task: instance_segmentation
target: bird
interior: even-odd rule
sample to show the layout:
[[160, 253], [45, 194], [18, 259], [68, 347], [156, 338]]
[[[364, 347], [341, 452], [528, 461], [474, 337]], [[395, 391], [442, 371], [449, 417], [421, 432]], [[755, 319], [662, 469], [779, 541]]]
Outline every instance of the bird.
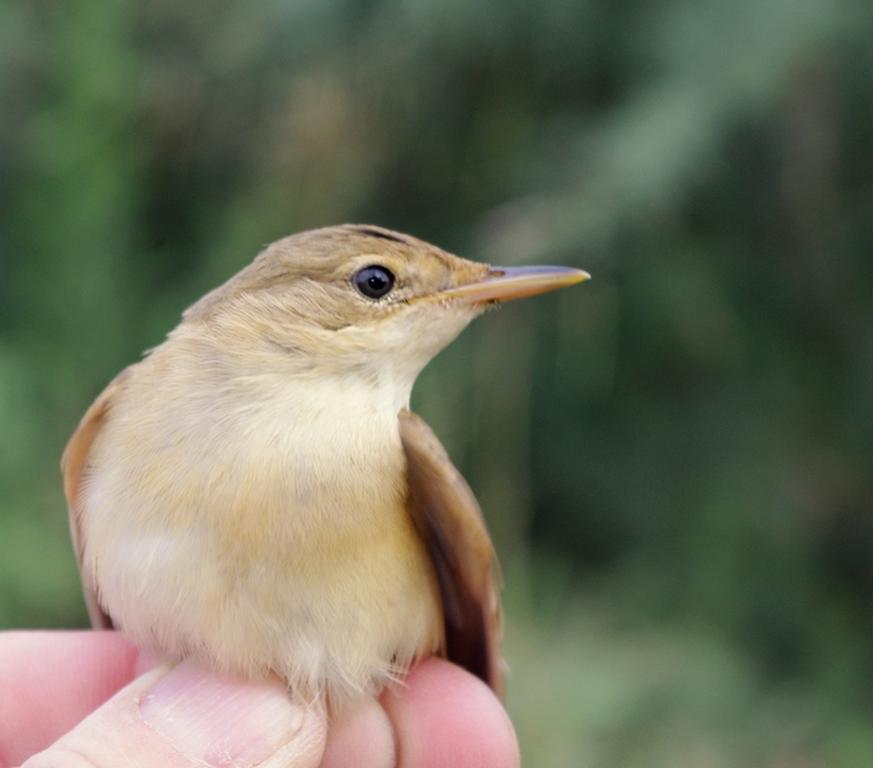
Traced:
[[190, 306], [165, 340], [115, 377], [86, 411], [64, 450], [61, 465], [72, 539], [92, 626], [121, 629], [139, 646], [169, 663], [190, 658], [220, 672], [253, 679], [276, 675], [301, 696], [337, 706], [395, 683], [419, 660], [438, 654], [464, 667], [502, 695], [500, 576], [495, 552], [475, 496], [428, 425], [408, 408], [412, 387], [422, 368], [475, 318], [496, 304], [588, 280], [588, 272], [568, 267], [496, 267], [458, 257], [414, 237], [376, 226], [346, 224], [301, 232], [269, 244], [240, 272]]

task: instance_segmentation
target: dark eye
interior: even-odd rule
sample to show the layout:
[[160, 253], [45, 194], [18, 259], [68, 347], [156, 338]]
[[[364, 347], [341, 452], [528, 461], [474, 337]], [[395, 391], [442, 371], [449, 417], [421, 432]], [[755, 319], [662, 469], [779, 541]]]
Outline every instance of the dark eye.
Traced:
[[378, 299], [384, 296], [391, 291], [395, 282], [395, 278], [392, 272], [386, 268], [378, 265], [372, 265], [362, 269], [354, 276], [353, 281], [358, 290], [365, 296], [372, 299]]

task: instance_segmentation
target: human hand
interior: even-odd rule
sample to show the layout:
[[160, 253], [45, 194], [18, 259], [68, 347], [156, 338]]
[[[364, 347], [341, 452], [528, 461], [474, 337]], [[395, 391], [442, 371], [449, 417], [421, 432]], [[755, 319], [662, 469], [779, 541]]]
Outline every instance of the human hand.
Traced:
[[122, 634], [110, 632], [22, 632], [0, 632], [0, 768], [21, 764], [26, 768], [190, 768], [208, 766], [314, 768], [425, 768], [452, 767], [512, 768], [519, 765], [517, 742], [506, 714], [489, 689], [472, 675], [440, 659], [427, 660], [411, 672], [405, 684], [345, 714], [329, 728], [322, 710], [293, 703], [279, 682], [243, 683], [203, 672], [186, 661], [168, 673], [165, 668], [152, 668]]

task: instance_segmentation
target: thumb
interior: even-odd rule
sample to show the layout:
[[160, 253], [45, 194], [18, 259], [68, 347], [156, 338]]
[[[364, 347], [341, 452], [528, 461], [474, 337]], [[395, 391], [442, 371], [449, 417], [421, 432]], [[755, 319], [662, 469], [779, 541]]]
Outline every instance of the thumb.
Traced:
[[277, 680], [249, 683], [208, 673], [187, 660], [167, 673], [166, 668], [156, 669], [136, 679], [46, 750], [28, 759], [21, 768], [114, 768], [121, 765], [133, 768], [200, 768], [207, 766], [245, 768], [256, 765], [260, 768], [317, 768], [323, 752], [327, 725], [324, 710], [317, 705], [291, 701], [286, 688]]

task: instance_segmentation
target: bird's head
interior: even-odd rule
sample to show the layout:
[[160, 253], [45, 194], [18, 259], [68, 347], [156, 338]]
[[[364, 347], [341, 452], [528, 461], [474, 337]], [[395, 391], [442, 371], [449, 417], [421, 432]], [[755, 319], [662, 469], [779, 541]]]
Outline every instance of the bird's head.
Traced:
[[185, 312], [185, 325], [195, 324], [221, 336], [222, 348], [243, 350], [265, 364], [307, 375], [354, 377], [377, 383], [392, 380], [408, 388], [428, 361], [455, 338], [466, 325], [490, 305], [578, 283], [589, 277], [581, 270], [559, 267], [496, 267], [459, 258], [421, 240], [376, 226], [344, 225], [303, 232], [272, 243], [247, 267]]

